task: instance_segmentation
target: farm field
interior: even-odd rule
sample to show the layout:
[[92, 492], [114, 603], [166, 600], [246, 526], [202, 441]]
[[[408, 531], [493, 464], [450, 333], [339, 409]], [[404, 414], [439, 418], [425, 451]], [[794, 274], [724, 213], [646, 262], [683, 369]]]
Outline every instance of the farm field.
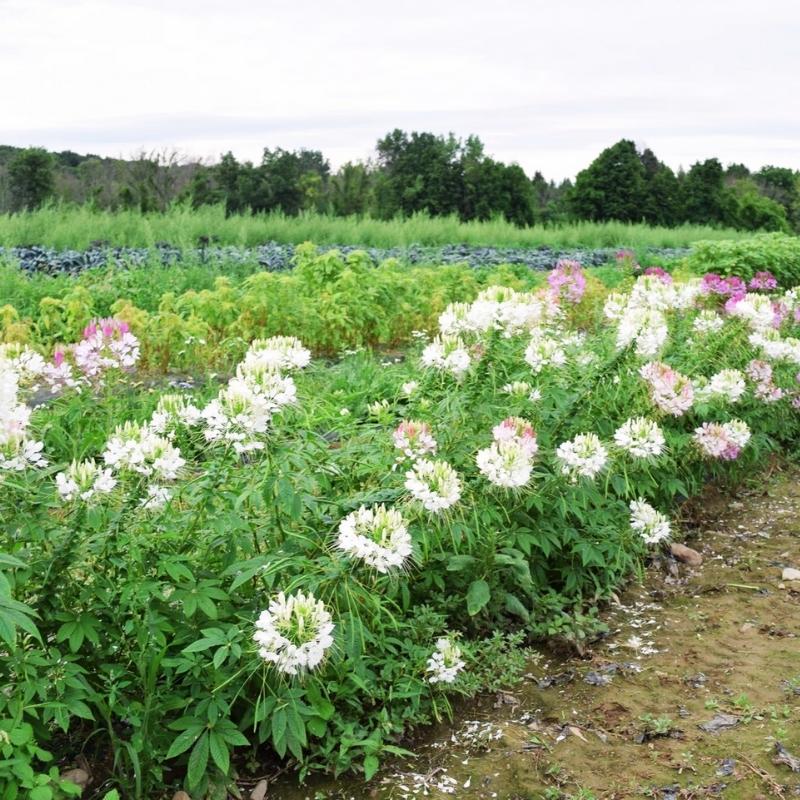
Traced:
[[98, 240], [119, 247], [151, 247], [160, 242], [185, 249], [197, 247], [203, 236], [220, 245], [254, 247], [269, 241], [294, 244], [311, 241], [319, 245], [352, 245], [381, 248], [462, 244], [491, 247], [532, 248], [543, 246], [554, 248], [684, 248], [699, 240], [744, 239], [750, 234], [730, 229], [685, 224], [677, 227], [660, 227], [634, 223], [594, 222], [519, 227], [505, 220], [462, 222], [456, 217], [432, 217], [420, 212], [406, 219], [382, 220], [366, 217], [338, 217], [310, 212], [292, 216], [277, 212], [226, 216], [223, 206], [204, 206], [198, 209], [174, 206], [163, 212], [146, 214], [138, 211], [97, 211], [89, 208], [54, 205], [27, 212], [0, 215], [0, 246], [37, 245], [59, 249], [85, 249]]
[[[71, 796], [83, 780], [83, 797], [169, 797], [182, 788], [196, 798], [233, 796], [278, 773], [293, 782], [322, 773], [381, 792], [425, 730], [489, 692], [503, 707], [532, 702], [530, 670], [544, 679], [541, 645], [597, 656], [597, 674], [612, 655], [602, 648], [622, 588], [649, 568], [668, 574], [663, 626], [682, 608], [702, 625], [710, 611], [690, 609], [693, 585], [669, 553], [694, 518], [692, 499], [714, 495], [724, 517], [725, 494], [796, 458], [800, 416], [800, 266], [792, 237], [770, 236], [697, 245], [688, 258], [647, 269], [629, 249], [603, 267], [587, 268], [563, 258], [550, 273], [506, 266], [411, 266], [300, 246], [292, 271], [277, 273], [231, 264], [212, 271], [202, 264], [91, 267], [77, 275], [27, 273], [10, 264], [0, 268], [0, 531], [0, 679], [0, 787], [23, 789], [38, 800]], [[716, 697], [721, 713], [775, 715], [762, 734], [790, 746], [798, 742], [790, 660], [776, 644], [775, 692], [743, 700]], [[660, 717], [678, 711], [654, 700], [653, 671], [669, 669], [642, 631], [633, 656], [653, 656], [638, 686], [648, 751], [678, 759]], [[755, 574], [735, 574], [724, 596], [744, 603], [767, 582], [766, 559], [800, 569], [791, 525], [775, 530], [775, 548], [750, 538]], [[554, 745], [528, 706], [525, 730], [501, 730], [503, 748], [528, 751], [537, 766]], [[542, 797], [587, 797], [603, 788], [565, 768], [563, 781], [549, 772]], [[768, 625], [769, 602], [760, 595], [751, 613], [728, 609], [737, 622]], [[577, 730], [594, 737], [583, 689]], [[705, 544], [733, 556], [729, 540], [717, 531]], [[716, 661], [707, 670], [721, 693], [727, 684]], [[784, 606], [781, 628], [796, 635]], [[489, 762], [501, 745], [481, 745]], [[614, 736], [639, 723], [627, 717]], [[462, 788], [470, 773], [452, 769]], [[611, 704], [615, 688], [597, 688]]]

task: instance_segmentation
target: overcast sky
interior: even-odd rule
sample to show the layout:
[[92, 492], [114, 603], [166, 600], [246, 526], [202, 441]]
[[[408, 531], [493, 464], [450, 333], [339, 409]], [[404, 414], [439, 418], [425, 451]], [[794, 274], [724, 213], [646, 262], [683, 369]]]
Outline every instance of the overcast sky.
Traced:
[[392, 128], [479, 135], [491, 155], [557, 179], [573, 176], [604, 148], [623, 136], [649, 148], [674, 168], [713, 156], [757, 168], [768, 162], [800, 169], [800, 0], [406, 0], [0, 0], [0, 143], [126, 156], [140, 149], [168, 146], [211, 160], [230, 148], [237, 157], [258, 160], [264, 146], [320, 148], [336, 167], [345, 161], [369, 158], [377, 139]]

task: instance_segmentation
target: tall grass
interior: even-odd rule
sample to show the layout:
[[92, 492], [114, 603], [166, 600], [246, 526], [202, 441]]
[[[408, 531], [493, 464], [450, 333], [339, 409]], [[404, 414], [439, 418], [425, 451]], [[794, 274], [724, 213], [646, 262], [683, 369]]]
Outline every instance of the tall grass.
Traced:
[[652, 227], [643, 224], [582, 222], [560, 225], [519, 228], [503, 220], [464, 223], [453, 217], [431, 217], [420, 214], [407, 219], [386, 221], [359, 217], [335, 217], [313, 213], [292, 217], [279, 213], [225, 217], [222, 206], [208, 206], [195, 210], [179, 205], [163, 213], [145, 214], [135, 211], [94, 211], [88, 208], [52, 205], [33, 212], [0, 216], [0, 245], [9, 246], [34, 244], [64, 249], [84, 249], [94, 240], [106, 240], [117, 246], [150, 246], [161, 241], [184, 247], [196, 246], [200, 236], [212, 236], [218, 244], [252, 246], [272, 240], [284, 243], [349, 244], [380, 247], [459, 244], [501, 247], [527, 247], [548, 246], [562, 248], [643, 247], [686, 247], [699, 240], [742, 238], [749, 234], [728, 229], [686, 225], [676, 228]]

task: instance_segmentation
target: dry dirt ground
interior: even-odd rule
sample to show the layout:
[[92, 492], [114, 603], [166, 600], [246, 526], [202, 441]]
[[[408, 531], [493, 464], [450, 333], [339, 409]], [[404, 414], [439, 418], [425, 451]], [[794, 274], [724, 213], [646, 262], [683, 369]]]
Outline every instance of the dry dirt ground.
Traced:
[[800, 582], [782, 581], [783, 568], [800, 568], [800, 471], [790, 469], [760, 482], [760, 489], [742, 490], [735, 496], [710, 493], [686, 511], [682, 537], [703, 555], [704, 563], [695, 569], [666, 558], [649, 568], [642, 583], [630, 586], [604, 616], [611, 632], [581, 657], [559, 658], [545, 655], [531, 667], [525, 681], [506, 693], [459, 708], [453, 723], [433, 730], [414, 746], [418, 757], [394, 766], [363, 787], [351, 781], [319, 783], [298, 790], [281, 783], [269, 787], [267, 798], [410, 800], [414, 798], [496, 798], [502, 800], [626, 800], [630, 798], [747, 800], [800, 797]]

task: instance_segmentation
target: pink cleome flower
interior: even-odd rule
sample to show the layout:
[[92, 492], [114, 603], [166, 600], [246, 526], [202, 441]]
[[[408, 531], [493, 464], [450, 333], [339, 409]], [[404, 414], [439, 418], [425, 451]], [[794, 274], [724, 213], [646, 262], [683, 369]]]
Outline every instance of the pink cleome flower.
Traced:
[[550, 287], [550, 295], [552, 299], [557, 300], [563, 299], [570, 303], [575, 304], [579, 303], [582, 298], [586, 288], [586, 279], [579, 261], [562, 259], [557, 262], [554, 270], [548, 274], [548, 283]]

